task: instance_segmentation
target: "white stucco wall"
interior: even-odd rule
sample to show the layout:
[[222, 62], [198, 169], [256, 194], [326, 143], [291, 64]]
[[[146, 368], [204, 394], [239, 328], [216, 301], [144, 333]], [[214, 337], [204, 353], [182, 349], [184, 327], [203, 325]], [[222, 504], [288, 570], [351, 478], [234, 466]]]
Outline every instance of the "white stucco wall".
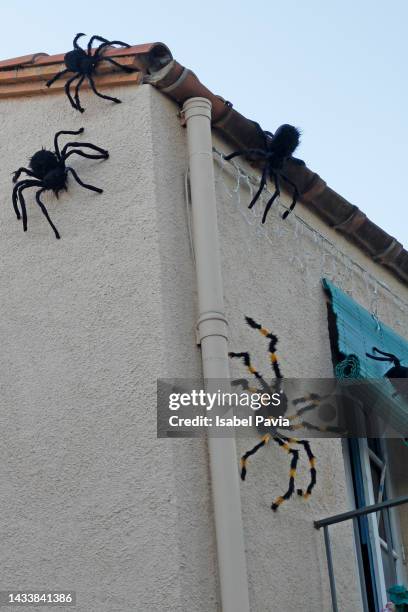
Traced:
[[[0, 530], [2, 537], [0, 588], [64, 588], [77, 590], [78, 611], [181, 610], [189, 593], [189, 609], [203, 611], [215, 608], [216, 588], [205, 442], [156, 441], [155, 389], [157, 376], [181, 371], [197, 375], [199, 362], [193, 334], [194, 314], [190, 297], [193, 274], [187, 239], [172, 229], [185, 226], [180, 198], [185, 164], [184, 134], [162, 100], [160, 108], [152, 103], [150, 87], [117, 89], [122, 105], [112, 105], [85, 93], [83, 97], [87, 110], [83, 117], [71, 109], [63, 95], [1, 101], [2, 162], [0, 166], [1, 224], [0, 410], [1, 438]], [[82, 189], [70, 180], [69, 191], [56, 200], [51, 194], [45, 198], [51, 216], [63, 237], [58, 242], [27, 191], [29, 231], [25, 235], [11, 208], [11, 173], [42, 146], [51, 147], [56, 130], [86, 128], [83, 138], [110, 150], [111, 158], [104, 163], [78, 158], [71, 161], [83, 180], [104, 188], [102, 196]], [[176, 133], [176, 147], [170, 139]], [[173, 166], [164, 166], [169, 157]]]
[[[184, 185], [186, 163], [185, 132], [179, 123], [176, 106], [149, 86], [115, 90], [124, 103], [115, 106], [84, 93], [86, 115], [78, 117], [62, 95], [1, 101], [0, 114], [3, 153], [0, 168], [1, 225], [3, 237], [0, 246], [1, 301], [0, 410], [2, 477], [0, 487], [0, 529], [3, 536], [0, 587], [72, 588], [77, 591], [79, 611], [104, 612], [184, 610], [208, 612], [218, 609], [215, 550], [206, 447], [204, 440], [156, 440], [155, 386], [157, 376], [200, 376], [200, 355], [195, 343], [195, 281], [187, 230]], [[319, 280], [326, 274], [345, 287], [353, 276], [353, 297], [369, 308], [372, 303], [365, 281], [341, 259], [336, 270], [323, 254], [322, 243], [270, 215], [267, 239], [256, 222], [249, 226], [242, 213], [250, 196], [243, 185], [241, 209], [230, 195], [235, 178], [216, 165], [217, 192], [227, 315], [230, 322], [231, 350], [250, 349], [261, 369], [267, 368], [263, 343], [242, 321], [245, 313], [258, 319], [280, 336], [279, 352], [285, 376], [329, 377], [332, 373], [325, 303]], [[329, 598], [322, 535], [313, 529], [313, 520], [347, 509], [347, 495], [340, 442], [312, 442], [318, 461], [318, 485], [309, 503], [295, 498], [273, 515], [270, 500], [287, 486], [288, 458], [272, 446], [256, 457], [241, 488], [252, 610], [329, 610]], [[83, 180], [105, 188], [102, 195], [91, 194], [70, 181], [69, 191], [56, 200], [47, 196], [48, 209], [63, 238], [58, 242], [27, 191], [29, 230], [25, 236], [12, 211], [10, 173], [42, 145], [51, 146], [54, 131], [85, 126], [83, 138], [110, 150], [111, 158], [104, 163], [78, 158], [72, 162]], [[341, 611], [359, 609], [350, 529], [336, 530], [333, 543]], [[394, 278], [299, 206], [298, 213], [407, 300], [407, 292]], [[379, 290], [378, 315], [391, 326], [396, 319], [406, 326], [406, 316]], [[254, 439], [236, 441], [240, 455]], [[215, 134], [215, 147], [226, 150]]]

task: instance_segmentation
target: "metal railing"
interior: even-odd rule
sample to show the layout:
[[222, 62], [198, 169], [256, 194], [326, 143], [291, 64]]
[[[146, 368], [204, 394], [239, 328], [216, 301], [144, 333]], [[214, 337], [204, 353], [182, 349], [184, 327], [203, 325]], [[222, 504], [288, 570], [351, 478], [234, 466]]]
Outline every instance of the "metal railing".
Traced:
[[[339, 612], [338, 607], [336, 589], [329, 531], [329, 526], [349, 520], [352, 520], [356, 546], [357, 560], [362, 588], [361, 588], [364, 612], [369, 612], [362, 555], [359, 527], [359, 517], [383, 510], [388, 510], [389, 508], [408, 503], [408, 495], [407, 495], [350, 511], [320, 520], [313, 522], [316, 529], [323, 528], [330, 587], [333, 612]], [[388, 516], [385, 522], [386, 530], [390, 530], [389, 520]]]

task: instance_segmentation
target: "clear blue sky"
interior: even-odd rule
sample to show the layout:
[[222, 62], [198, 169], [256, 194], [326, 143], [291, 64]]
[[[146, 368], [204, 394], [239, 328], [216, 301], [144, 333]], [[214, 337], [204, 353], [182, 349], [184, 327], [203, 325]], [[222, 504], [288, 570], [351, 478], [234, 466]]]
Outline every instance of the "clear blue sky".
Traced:
[[9, 0], [0, 4], [0, 20], [3, 26], [0, 42], [0, 57], [5, 58], [41, 51], [55, 53], [70, 50], [74, 33], [83, 32], [121, 39], [132, 44], [155, 41], [165, 42], [179, 61], [193, 70], [208, 87], [232, 102], [237, 110], [261, 123], [264, 128], [273, 131], [282, 123], [293, 123], [303, 130], [302, 144], [297, 153], [337, 191], [368, 214], [371, 219], [408, 246], [408, 207], [407, 203], [408, 163], [406, 152], [408, 137], [408, 0], [307, 0], [280, 0], [162, 2], [70, 0], [66, 2]]

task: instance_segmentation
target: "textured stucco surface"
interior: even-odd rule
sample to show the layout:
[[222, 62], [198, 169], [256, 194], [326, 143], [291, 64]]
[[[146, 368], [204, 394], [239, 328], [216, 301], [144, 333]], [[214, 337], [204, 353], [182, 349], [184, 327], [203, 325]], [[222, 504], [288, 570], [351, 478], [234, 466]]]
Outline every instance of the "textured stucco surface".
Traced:
[[[178, 120], [176, 106], [149, 86], [114, 90], [124, 103], [115, 107], [84, 92], [85, 116], [78, 116], [61, 95], [2, 101], [0, 108], [2, 143], [9, 143], [0, 168], [1, 227], [0, 410], [1, 443], [0, 526], [2, 537], [0, 587], [72, 588], [78, 592], [78, 611], [103, 612], [186, 610], [208, 612], [218, 610], [215, 548], [206, 444], [203, 440], [156, 440], [155, 386], [157, 376], [200, 376], [200, 355], [195, 343], [195, 278], [188, 236], [184, 186], [186, 164], [185, 133]], [[252, 315], [279, 334], [281, 366], [286, 376], [328, 377], [332, 374], [325, 302], [319, 280], [326, 273], [342, 286], [353, 276], [353, 296], [369, 309], [372, 305], [366, 282], [342, 260], [334, 271], [320, 244], [271, 216], [267, 226], [282, 228], [266, 241], [256, 219], [242, 215], [249, 195], [245, 185], [230, 198], [236, 179], [217, 166], [217, 191], [227, 318], [230, 322], [231, 349], [250, 349], [261, 369], [268, 368], [263, 342], [244, 325], [243, 315]], [[241, 487], [252, 611], [329, 610], [329, 594], [322, 534], [313, 529], [313, 520], [348, 508], [341, 443], [327, 440], [312, 443], [318, 459], [318, 487], [309, 503], [294, 498], [275, 515], [270, 510], [271, 498], [286, 488], [288, 467], [287, 456], [270, 446], [251, 463], [247, 482]], [[105, 163], [77, 158], [73, 164], [84, 180], [104, 188], [103, 195], [90, 194], [72, 182], [58, 202], [51, 195], [45, 199], [63, 240], [57, 241], [28, 194], [29, 230], [25, 236], [12, 211], [10, 173], [42, 145], [50, 146], [56, 130], [83, 126], [87, 129], [82, 138], [109, 149], [111, 156]], [[332, 534], [341, 611], [359, 609], [351, 531], [343, 526]], [[355, 260], [371, 270], [407, 301], [407, 291], [393, 278], [299, 206], [299, 213]], [[407, 328], [403, 313], [380, 292], [377, 314], [390, 326], [397, 320]], [[250, 437], [237, 439], [238, 455], [254, 443]], [[227, 148], [214, 136], [217, 149]], [[305, 461], [300, 476], [307, 481]]]
[[[9, 143], [0, 174], [2, 240], [0, 245], [1, 303], [0, 335], [1, 441], [0, 527], [2, 543], [0, 587], [76, 589], [80, 611], [182, 610], [186, 592], [193, 593], [190, 610], [208, 610], [216, 596], [213, 544], [205, 446], [203, 442], [182, 444], [156, 440], [155, 389], [157, 376], [186, 370], [197, 376], [199, 363], [193, 335], [192, 270], [180, 197], [185, 163], [184, 137], [175, 112], [152, 103], [150, 87], [117, 89], [123, 104], [115, 106], [84, 93], [85, 116], [73, 112], [62, 95], [2, 102], [0, 112], [2, 147]], [[76, 128], [85, 125], [83, 139], [108, 148], [112, 157], [103, 163], [78, 158], [72, 162], [83, 180], [104, 188], [103, 195], [92, 194], [70, 181], [69, 190], [56, 201], [51, 195], [45, 198], [51, 215], [63, 238], [58, 242], [28, 193], [29, 231], [25, 235], [12, 210], [10, 173], [43, 145], [50, 147], [55, 130]], [[173, 243], [168, 239], [175, 224], [183, 228]]]

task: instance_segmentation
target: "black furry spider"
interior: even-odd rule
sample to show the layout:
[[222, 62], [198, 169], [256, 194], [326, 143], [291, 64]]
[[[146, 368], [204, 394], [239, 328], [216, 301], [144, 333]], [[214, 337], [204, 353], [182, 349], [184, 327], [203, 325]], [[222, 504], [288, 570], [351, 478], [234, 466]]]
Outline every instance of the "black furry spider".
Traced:
[[[24, 231], [27, 231], [27, 217], [25, 201], [23, 195], [23, 190], [29, 187], [40, 187], [36, 194], [36, 200], [42, 211], [55, 233], [56, 239], [60, 238], [58, 231], [52, 222], [40, 197], [45, 190], [53, 190], [58, 199], [59, 190], [67, 190], [67, 181], [69, 172], [82, 187], [102, 194], [102, 189], [83, 183], [74, 169], [66, 165], [66, 160], [74, 154], [91, 159], [107, 159], [109, 155], [108, 151], [90, 143], [80, 142], [68, 142], [60, 152], [58, 141], [60, 135], [77, 135], [83, 133], [84, 127], [76, 131], [61, 131], [56, 133], [54, 137], [54, 152], [43, 148], [32, 156], [29, 163], [29, 168], [21, 167], [14, 173], [13, 178], [14, 187], [12, 197], [13, 206], [18, 220], [22, 217]], [[26, 179], [17, 181], [23, 172], [35, 180]], [[78, 147], [92, 150], [97, 153], [90, 153], [82, 150]], [[21, 208], [21, 216], [18, 206], [19, 201]]]
[[[299, 450], [291, 447], [296, 444], [303, 446], [308, 458], [310, 467], [310, 482], [306, 490], [298, 489], [297, 494], [307, 499], [311, 494], [316, 482], [316, 459], [312, 452], [309, 441], [295, 438], [290, 438], [281, 433], [276, 427], [261, 425], [256, 428], [263, 439], [241, 457], [241, 479], [245, 481], [247, 470], [247, 459], [268, 443], [271, 439], [275, 442], [292, 457], [290, 465], [288, 490], [281, 496], [277, 497], [271, 505], [272, 510], [276, 511], [281, 504], [293, 495], [295, 488], [295, 478], [297, 465], [299, 458]], [[267, 393], [271, 396], [274, 392], [279, 391], [282, 399], [281, 403], [275, 410], [269, 406], [262, 406], [256, 413], [267, 418], [286, 414], [287, 407], [287, 398], [280, 388], [283, 377], [281, 373], [276, 353], [277, 337], [259, 324], [249, 317], [245, 317], [247, 323], [251, 328], [256, 329], [269, 341], [269, 352], [271, 364], [276, 378], [269, 384], [264, 378], [252, 365], [250, 356], [248, 352], [238, 353], [230, 352], [229, 357], [242, 359], [250, 374], [254, 375], [261, 389], [250, 387], [246, 379], [239, 379], [232, 382], [233, 386], [242, 386], [246, 391]], [[292, 422], [301, 417], [304, 413], [316, 409], [324, 398], [315, 393], [293, 400], [294, 405], [305, 404], [292, 415], [285, 417]], [[301, 419], [300, 423], [290, 425], [287, 429], [292, 430], [303, 428], [322, 431], [340, 433], [340, 429], [336, 427], [327, 427], [323, 429]]]
[[391, 353], [387, 353], [373, 346], [373, 352], [377, 353], [383, 357], [376, 356], [366, 352], [367, 357], [377, 361], [393, 363], [393, 366], [384, 374], [391, 382], [396, 390], [395, 396], [399, 394], [408, 399], [408, 374], [408, 367], [402, 366], [400, 359]]
[[[110, 41], [97, 35], [92, 36], [88, 43], [86, 51], [80, 47], [77, 41], [81, 37], [86, 35], [82, 33], [78, 33], [73, 40], [73, 45], [74, 49], [65, 54], [64, 59], [66, 68], [58, 73], [45, 84], [48, 88], [58, 79], [67, 73], [71, 72], [76, 73], [65, 82], [65, 92], [72, 107], [80, 112], [84, 112], [79, 99], [79, 90], [86, 77], [93, 92], [98, 96], [104, 99], [110, 100], [116, 103], [122, 102], [117, 98], [102, 94], [97, 91], [93, 76], [98, 64], [103, 61], [108, 62], [116, 66], [125, 72], [135, 72], [134, 68], [122, 65], [111, 58], [103, 55], [103, 51], [109, 46], [118, 45], [129, 48], [129, 44], [119, 41]], [[75, 94], [73, 99], [70, 92], [70, 85], [77, 79], [79, 79], [75, 87]], [[93, 53], [92, 49], [92, 45], [95, 40], [102, 42]]]
[[285, 219], [294, 209], [299, 197], [299, 192], [297, 187], [282, 171], [285, 163], [289, 158], [298, 165], [305, 165], [304, 161], [293, 157], [292, 155], [298, 146], [300, 141], [300, 131], [295, 127], [288, 124], [284, 124], [277, 128], [275, 135], [267, 131], [263, 131], [258, 123], [254, 122], [259, 132], [262, 136], [264, 144], [263, 149], [245, 149], [234, 152], [224, 157], [228, 161], [238, 156], [245, 155], [249, 156], [251, 159], [264, 161], [260, 185], [258, 190], [247, 208], [252, 208], [259, 198], [269, 176], [270, 180], [274, 180], [275, 190], [272, 196], [267, 203], [262, 218], [262, 223], [265, 223], [268, 212], [276, 199], [280, 194], [280, 179], [286, 181], [293, 189], [292, 202], [289, 209], [283, 213], [282, 218]]

